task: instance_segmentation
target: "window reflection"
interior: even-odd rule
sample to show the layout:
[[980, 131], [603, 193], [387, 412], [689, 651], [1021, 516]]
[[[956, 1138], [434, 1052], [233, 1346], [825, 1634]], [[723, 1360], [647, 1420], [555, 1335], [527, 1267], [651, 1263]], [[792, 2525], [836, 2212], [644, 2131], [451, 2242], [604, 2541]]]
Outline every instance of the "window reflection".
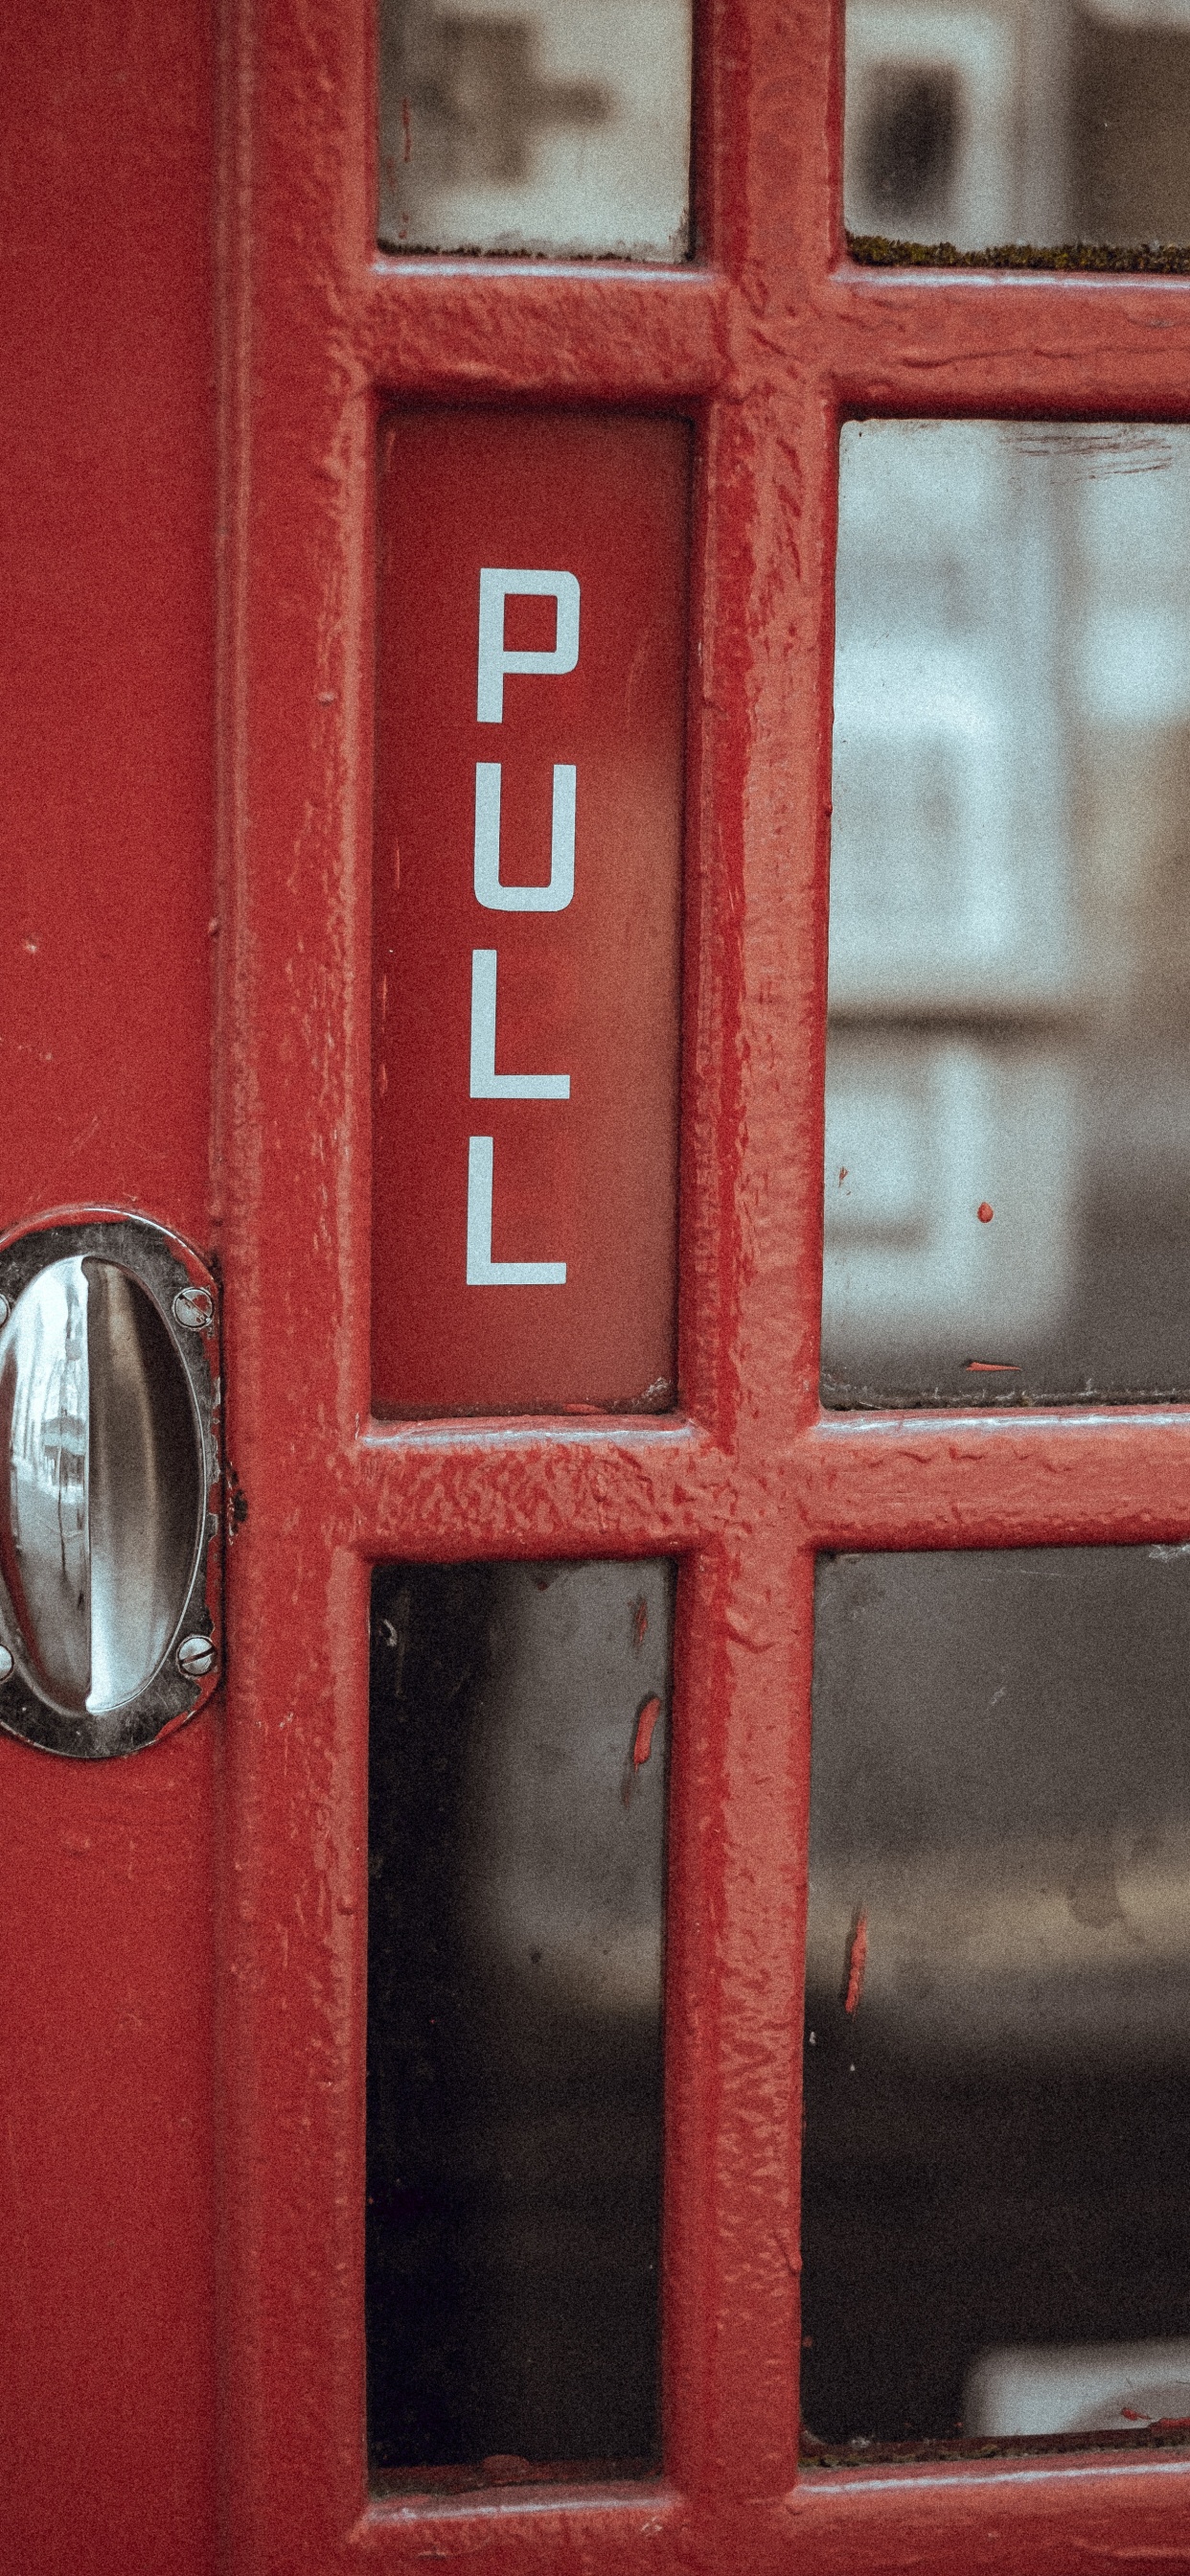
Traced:
[[1185, 0], [1098, 0], [1080, 7], [1053, 0], [973, 0], [970, 5], [915, 5], [915, 0], [849, 0], [846, 18], [845, 212], [848, 231], [878, 254], [882, 238], [980, 251], [992, 245], [1085, 243], [1149, 248], [1190, 242], [1190, 7]]
[[970, 422], [860, 422], [843, 429], [838, 553], [823, 1331], [824, 1392], [828, 1401], [1177, 1393], [1190, 1384], [1190, 769], [1190, 431]]
[[688, 248], [692, 0], [464, 0], [381, 0], [380, 241], [389, 248], [620, 255], [658, 262], [682, 259]]
[[657, 2269], [660, 2216], [662, 1899], [673, 1568], [650, 1562], [385, 1567], [374, 1574], [370, 1722], [367, 2328], [370, 2449], [375, 2472], [405, 2485], [497, 2483], [579, 2462], [622, 2475], [649, 2466], [657, 2437]]
[[850, 1556], [822, 1561], [817, 1590], [807, 2003], [802, 2405], [807, 2428], [826, 2445], [1107, 2432], [1125, 2435], [1190, 2414], [1190, 1774], [1190, 1549], [1156, 1548]]

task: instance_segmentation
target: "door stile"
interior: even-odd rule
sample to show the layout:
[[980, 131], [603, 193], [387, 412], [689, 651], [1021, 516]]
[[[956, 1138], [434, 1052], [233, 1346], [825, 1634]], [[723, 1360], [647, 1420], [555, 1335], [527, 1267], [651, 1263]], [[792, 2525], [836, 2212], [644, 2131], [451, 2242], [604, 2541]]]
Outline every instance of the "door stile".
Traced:
[[334, 2565], [363, 2499], [362, 2263], [363, 1929], [366, 1922], [367, 1572], [352, 1548], [343, 1491], [355, 1426], [366, 1405], [368, 1138], [367, 942], [370, 745], [361, 735], [359, 654], [368, 637], [370, 399], [341, 327], [353, 195], [344, 136], [366, 68], [344, 13], [244, 9], [233, 12], [228, 40], [226, 354], [228, 536], [222, 717], [228, 786], [225, 810], [224, 1077], [219, 1148], [224, 1200], [231, 1620], [222, 1821], [224, 2525], [229, 2570]]
[[[1136, 2500], [1136, 2549], [1158, 2545], [1185, 2478], [1181, 2467], [934, 2476], [795, 2475], [798, 2073], [814, 1546], [1065, 1536], [1184, 1521], [1181, 1416], [1103, 1425], [966, 1425], [819, 1421], [817, 1392], [833, 538], [838, 408], [1065, 408], [1115, 397], [1137, 348], [1159, 345], [1133, 409], [1175, 404], [1183, 290], [1021, 281], [875, 285], [839, 261], [837, 39], [825, 14], [737, 4], [708, 11], [700, 83], [700, 188], [715, 266], [686, 275], [383, 260], [371, 249], [369, 41], [331, 0], [243, 2], [232, 85], [251, 126], [234, 193], [242, 228], [229, 279], [232, 556], [228, 566], [226, 1087], [222, 1126], [231, 1462], [248, 1505], [232, 1541], [222, 1909], [227, 2085], [224, 2270], [229, 2570], [486, 2558], [491, 2569], [622, 2568], [864, 2563], [990, 2564], [1008, 2531], [1024, 2568], [1071, 2537], [1099, 2546], [1115, 2495]], [[377, 409], [400, 399], [679, 410], [699, 423], [694, 588], [703, 658], [691, 655], [681, 1250], [684, 1416], [668, 1421], [380, 1426], [368, 1414], [371, 475]], [[362, 2205], [368, 1566], [386, 1556], [646, 1554], [681, 1556], [670, 1875], [664, 2332], [667, 2476], [642, 2488], [521, 2491], [516, 2501], [367, 2503], [363, 2413]], [[1072, 1500], [1074, 1480], [1091, 1454], [1090, 1502]]]

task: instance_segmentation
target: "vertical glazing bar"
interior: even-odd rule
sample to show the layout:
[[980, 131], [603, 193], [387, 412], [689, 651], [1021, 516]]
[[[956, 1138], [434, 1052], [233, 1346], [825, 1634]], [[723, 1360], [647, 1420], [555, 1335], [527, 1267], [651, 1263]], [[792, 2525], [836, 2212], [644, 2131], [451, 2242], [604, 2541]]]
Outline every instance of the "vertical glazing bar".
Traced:
[[348, 280], [366, 260], [370, 229], [369, 11], [250, 4], [229, 10], [225, 123], [224, 484], [225, 510], [222, 1098], [217, 1143], [223, 1204], [232, 1495], [228, 1579], [233, 1627], [225, 1743], [220, 1934], [223, 2011], [222, 2273], [224, 2564], [238, 2576], [332, 2568], [364, 2503], [362, 2308], [363, 1933], [366, 1916], [367, 1569], [338, 1541], [338, 1468], [367, 1404], [369, 725], [362, 717], [370, 625], [371, 404], [341, 332]]
[[[835, 421], [811, 368], [793, 369], [757, 330], [743, 399], [711, 410], [704, 454], [707, 523], [698, 665], [701, 733], [696, 749], [703, 886], [716, 889], [718, 973], [706, 992], [718, 1045], [687, 1065], [686, 1113], [714, 1184], [695, 1221], [714, 1238], [714, 1405], [717, 1431], [734, 1458], [740, 1519], [729, 1540], [688, 1572], [676, 1687], [687, 1730], [677, 1740], [671, 1809], [670, 2134], [667, 2259], [670, 2467], [713, 2521], [785, 2492], [796, 2474], [800, 1952], [808, 1775], [813, 1560], [798, 1555], [782, 1477], [791, 1442], [816, 1411], [821, 1189], [821, 1010], [824, 985]], [[778, 317], [782, 341], [838, 241], [831, 186], [837, 157], [833, 30], [820, 11], [719, 9], [707, 31], [702, 111], [714, 127], [704, 199], [712, 243], [750, 301]]]

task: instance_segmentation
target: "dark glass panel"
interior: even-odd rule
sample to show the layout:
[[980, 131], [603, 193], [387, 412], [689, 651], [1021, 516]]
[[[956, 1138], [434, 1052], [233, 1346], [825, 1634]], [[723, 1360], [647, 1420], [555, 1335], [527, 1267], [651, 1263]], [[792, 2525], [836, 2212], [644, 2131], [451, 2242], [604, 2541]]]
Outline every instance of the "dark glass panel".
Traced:
[[818, 1575], [806, 2044], [803, 2417], [823, 2444], [1131, 2432], [1190, 2415], [1190, 1737], [1190, 1549], [1155, 1548], [854, 1556], [822, 1561]]
[[660, 2212], [662, 1895], [672, 1567], [656, 1562], [388, 1567], [374, 1575], [371, 1709], [367, 2279], [370, 2445], [375, 2474], [486, 2463], [498, 2480], [566, 2462], [643, 2471], [657, 2454], [657, 2271]]

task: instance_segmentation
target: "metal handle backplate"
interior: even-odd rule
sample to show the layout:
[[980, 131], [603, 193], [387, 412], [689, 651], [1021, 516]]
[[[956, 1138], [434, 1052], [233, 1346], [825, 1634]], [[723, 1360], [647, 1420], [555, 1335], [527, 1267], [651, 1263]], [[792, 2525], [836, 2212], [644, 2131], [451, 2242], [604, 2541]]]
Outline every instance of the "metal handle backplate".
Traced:
[[116, 1210], [57, 1211], [0, 1242], [0, 1726], [45, 1750], [90, 1760], [139, 1750], [195, 1713], [219, 1680], [221, 1507], [218, 1283], [189, 1245], [155, 1222]]

